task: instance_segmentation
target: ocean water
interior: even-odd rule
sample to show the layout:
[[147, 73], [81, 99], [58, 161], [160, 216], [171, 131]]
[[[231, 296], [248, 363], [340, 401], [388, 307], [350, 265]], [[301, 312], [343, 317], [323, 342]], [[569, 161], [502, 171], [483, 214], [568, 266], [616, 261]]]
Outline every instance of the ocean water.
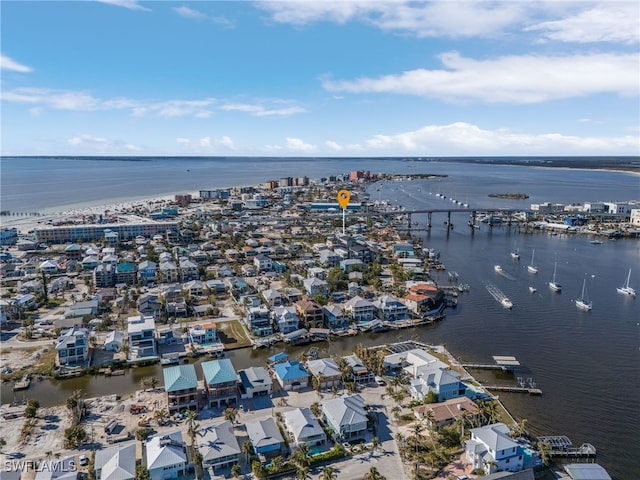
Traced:
[[[418, 232], [425, 246], [439, 251], [448, 271], [456, 271], [471, 290], [460, 297], [458, 309], [447, 309], [447, 318], [436, 325], [394, 333], [360, 336], [332, 342], [331, 351], [347, 353], [359, 341], [370, 345], [412, 338], [444, 345], [464, 362], [490, 363], [493, 355], [515, 355], [523, 365], [516, 375], [532, 379], [543, 392], [542, 397], [500, 393], [500, 398], [516, 418], [528, 418], [528, 427], [536, 434], [569, 436], [575, 444], [592, 442], [598, 450], [598, 460], [614, 478], [622, 480], [640, 478], [640, 408], [640, 298], [626, 298], [614, 290], [625, 282], [628, 269], [632, 268], [631, 285], [640, 290], [640, 241], [636, 239], [605, 240], [602, 245], [591, 244], [587, 235], [550, 235], [544, 232], [524, 233], [517, 228], [481, 226], [480, 230], [469, 229], [466, 214], [453, 214], [454, 230], [445, 230], [444, 215], [433, 215], [431, 232]], [[279, 177], [308, 175], [311, 179], [358, 169], [389, 173], [445, 173], [447, 178], [380, 183], [369, 187], [372, 200], [382, 200], [411, 209], [457, 207], [448, 200], [453, 197], [476, 208], [528, 208], [532, 202], [572, 203], [640, 199], [640, 176], [620, 172], [519, 166], [463, 164], [450, 161], [421, 162], [384, 159], [150, 159], [141, 161], [66, 159], [2, 158], [0, 162], [1, 210], [32, 212], [62, 210], [73, 206], [196, 191], [202, 189], [254, 184]], [[35, 383], [28, 393], [46, 406], [46, 400], [77, 387], [76, 380]], [[88, 396], [109, 394], [109, 388], [137, 387], [139, 381], [116, 377], [113, 383], [83, 379]], [[245, 350], [233, 352], [232, 359], [237, 369], [260, 364], [269, 352]], [[495, 285], [514, 302], [513, 310], [504, 310], [486, 290], [487, 284]], [[580, 312], [573, 302], [579, 294], [585, 277], [593, 311]], [[515, 384], [515, 378], [487, 372], [473, 372], [474, 376], [488, 383]], [[547, 287], [555, 262], [563, 292], [555, 295]], [[528, 200], [490, 199], [489, 193], [527, 193]], [[526, 268], [534, 249], [538, 275], [530, 274]], [[426, 224], [426, 216], [414, 215], [412, 221], [420, 228]], [[518, 247], [522, 259], [513, 261], [509, 252]], [[436, 277], [441, 284], [449, 282], [446, 271]], [[501, 264], [506, 275], [496, 275], [493, 265]], [[448, 196], [445, 201], [436, 196], [436, 192]], [[529, 285], [538, 289], [531, 295]]]

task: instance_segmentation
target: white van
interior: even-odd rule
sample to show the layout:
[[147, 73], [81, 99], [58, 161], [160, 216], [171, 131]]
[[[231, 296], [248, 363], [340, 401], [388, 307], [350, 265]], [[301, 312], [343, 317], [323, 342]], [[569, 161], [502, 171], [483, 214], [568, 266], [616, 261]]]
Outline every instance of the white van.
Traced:
[[375, 376], [375, 381], [378, 386], [385, 386], [386, 384], [386, 383], [381, 377], [377, 376]]

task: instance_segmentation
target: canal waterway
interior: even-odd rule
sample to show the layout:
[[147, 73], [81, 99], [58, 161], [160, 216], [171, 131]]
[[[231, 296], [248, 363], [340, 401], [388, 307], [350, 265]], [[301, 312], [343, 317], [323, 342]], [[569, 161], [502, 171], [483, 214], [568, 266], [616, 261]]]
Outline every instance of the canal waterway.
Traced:
[[[598, 461], [617, 479], [635, 479], [640, 471], [640, 411], [637, 407], [640, 391], [640, 299], [627, 298], [615, 290], [624, 283], [628, 269], [632, 268], [631, 286], [640, 289], [640, 241], [633, 239], [604, 240], [602, 244], [590, 244], [591, 236], [574, 234], [524, 233], [515, 226], [468, 228], [466, 214], [452, 215], [453, 230], [446, 230], [443, 216], [433, 215], [431, 232], [417, 231], [425, 247], [437, 249], [448, 271], [458, 272], [460, 282], [469, 284], [470, 290], [460, 296], [457, 309], [448, 309], [446, 319], [435, 325], [395, 332], [362, 335], [332, 341], [328, 353], [349, 354], [355, 344], [376, 345], [410, 339], [446, 345], [449, 351], [465, 363], [490, 363], [492, 355], [515, 355], [524, 367], [515, 375], [532, 379], [543, 392], [542, 397], [500, 393], [500, 399], [516, 418], [528, 418], [528, 427], [536, 434], [567, 434], [575, 443], [592, 442], [598, 450]], [[531, 203], [548, 201], [565, 203], [618, 199], [638, 199], [638, 177], [619, 173], [517, 167], [437, 164], [413, 165], [398, 162], [392, 165], [397, 173], [448, 173], [447, 179], [387, 182], [370, 186], [371, 200], [382, 200], [411, 209], [444, 208], [454, 206], [434, 194], [440, 193], [479, 208], [527, 208]], [[83, 389], [88, 397], [131, 393], [139, 388], [142, 377], [154, 375], [162, 380], [160, 365], [130, 370], [121, 377], [86, 377], [56, 381], [34, 382], [25, 395], [39, 400], [43, 406], [63, 403], [75, 389]], [[260, 364], [274, 351], [245, 349], [228, 353], [237, 369]], [[498, 287], [515, 304], [511, 310], [504, 309], [485, 289], [489, 283]], [[574, 304], [585, 278], [593, 311], [581, 312]], [[515, 384], [516, 379], [474, 370], [473, 376], [489, 383]], [[531, 197], [526, 200], [505, 200], [489, 198], [488, 193], [523, 192]], [[555, 262], [563, 291], [556, 295], [547, 287]], [[342, 170], [366, 168], [364, 163], [325, 165]], [[526, 267], [534, 250], [538, 274], [529, 273]], [[434, 274], [440, 283], [449, 284], [447, 271]], [[14, 396], [7, 385], [2, 385], [3, 402]], [[426, 226], [426, 215], [411, 218], [420, 228]], [[309, 346], [286, 349], [294, 358]], [[520, 261], [513, 260], [509, 254], [516, 247], [520, 253]], [[494, 272], [496, 263], [503, 267], [503, 275]], [[531, 294], [528, 286], [535, 286], [538, 292]], [[369, 165], [370, 170], [385, 171]]]

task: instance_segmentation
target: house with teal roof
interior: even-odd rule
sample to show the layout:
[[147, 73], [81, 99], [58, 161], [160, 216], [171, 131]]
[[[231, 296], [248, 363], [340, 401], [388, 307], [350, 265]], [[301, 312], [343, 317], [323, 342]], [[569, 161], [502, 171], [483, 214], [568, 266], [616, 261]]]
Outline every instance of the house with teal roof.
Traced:
[[309, 374], [301, 363], [297, 361], [285, 361], [274, 365], [274, 369], [276, 378], [284, 390], [298, 390], [308, 387], [310, 374]]
[[198, 382], [194, 364], [183, 364], [185, 365], [174, 366], [163, 369], [164, 382], [169, 412], [182, 411], [186, 409], [193, 410], [198, 410]]
[[209, 407], [221, 407], [222, 404], [229, 405], [238, 401], [238, 378], [237, 373], [230, 359], [223, 358], [209, 361], [201, 363], [204, 379], [204, 385], [207, 395], [207, 399]]

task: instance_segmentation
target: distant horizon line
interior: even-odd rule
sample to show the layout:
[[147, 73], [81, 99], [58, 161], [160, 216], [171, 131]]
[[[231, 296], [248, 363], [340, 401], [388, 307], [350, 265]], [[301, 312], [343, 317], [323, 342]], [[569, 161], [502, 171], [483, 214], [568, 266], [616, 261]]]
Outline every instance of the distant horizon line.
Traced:
[[4, 155], [0, 154], [0, 159], [5, 158], [67, 158], [71, 159], [94, 158], [210, 158], [227, 158], [240, 159], [244, 158], [285, 159], [303, 159], [307, 160], [316, 159], [384, 159], [429, 160], [452, 159], [505, 159], [509, 158], [522, 159], [564, 159], [571, 158], [594, 159], [636, 159], [640, 160], [640, 155], [521, 155], [469, 155], [407, 156], [314, 156], [240, 155], [69, 155], [59, 154], [37, 155]]

